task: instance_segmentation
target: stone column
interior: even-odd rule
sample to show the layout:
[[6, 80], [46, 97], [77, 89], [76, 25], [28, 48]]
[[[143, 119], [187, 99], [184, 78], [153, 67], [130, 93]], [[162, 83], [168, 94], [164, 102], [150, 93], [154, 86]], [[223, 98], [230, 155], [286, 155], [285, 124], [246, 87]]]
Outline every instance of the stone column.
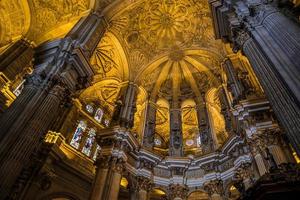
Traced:
[[267, 169], [263, 158], [261, 154], [259, 153], [257, 153], [254, 157], [256, 164], [257, 165], [260, 176], [263, 176], [266, 172], [267, 174]]
[[266, 165], [265, 160], [264, 162], [263, 152], [264, 154], [264, 149], [267, 147], [264, 140], [260, 137], [259, 136], [257, 132], [253, 137], [248, 140], [248, 143], [250, 147], [251, 152], [257, 166], [260, 177], [261, 176], [268, 172]]
[[108, 165], [105, 164], [103, 168], [101, 165], [97, 169], [97, 175], [94, 180], [94, 185], [90, 197], [91, 200], [117, 200], [118, 198], [120, 186], [122, 175], [122, 173], [125, 168], [125, 163], [127, 159], [127, 153], [133, 151], [137, 148], [137, 143], [136, 138], [131, 135], [124, 127], [117, 126], [109, 128], [103, 130], [97, 134], [97, 142], [101, 148], [101, 153], [99, 157], [97, 162], [101, 163], [103, 158]]
[[221, 106], [221, 112], [224, 117], [225, 121], [225, 129], [227, 133], [230, 133], [232, 130], [232, 113], [230, 111], [230, 105], [228, 101], [228, 99], [226, 95], [225, 89], [222, 87], [221, 87], [218, 95], [220, 100]]
[[110, 156], [100, 156], [97, 158], [96, 165], [96, 173], [95, 177], [92, 188], [93, 187], [90, 197], [91, 200], [98, 200], [102, 199], [103, 192], [104, 190], [105, 182], [107, 178], [108, 173], [110, 166]]
[[139, 176], [135, 178], [136, 184], [135, 188], [136, 186], [137, 198], [134, 200], [148, 200], [149, 195], [149, 191], [151, 191], [152, 187], [152, 182], [149, 178], [141, 176]]
[[[300, 78], [300, 72], [299, 68], [300, 62], [300, 37], [296, 37], [300, 35], [300, 28], [295, 24], [270, 5], [266, 5], [259, 2], [253, 6], [249, 1], [249, 8], [241, 3], [238, 7], [244, 7], [243, 11], [239, 9], [238, 16], [243, 14], [249, 23], [243, 24], [233, 20], [231, 24], [233, 32], [235, 46], [240, 46], [250, 62], [254, 70], [277, 117], [285, 129], [290, 140], [298, 153], [300, 153], [300, 139], [298, 135], [300, 128]], [[248, 30], [242, 29], [242, 26], [249, 27]]]
[[228, 80], [227, 79], [228, 88], [229, 86], [231, 93], [232, 91], [233, 99], [233, 104], [236, 104], [244, 96], [243, 91], [244, 93], [244, 88], [242, 84], [238, 78], [237, 74], [230, 59], [227, 59], [222, 65], [225, 72]]
[[105, 197], [104, 195], [104, 200], [118, 200], [119, 191], [120, 187], [120, 183], [122, 178], [123, 164], [123, 160], [121, 159], [114, 158], [112, 169], [111, 179], [110, 183], [107, 183], [106, 186], [109, 186], [108, 194]]
[[204, 185], [204, 191], [205, 189], [208, 193], [211, 199], [212, 200], [223, 200], [224, 198], [224, 194], [223, 181], [218, 179], [214, 180], [212, 180], [208, 182], [207, 181]]
[[122, 176], [123, 166], [123, 160], [116, 157], [106, 155], [104, 156], [100, 156], [97, 160], [97, 166], [96, 175], [94, 180], [93, 187], [90, 197], [90, 200], [117, 200], [119, 194], [120, 184]]
[[242, 50], [249, 60], [258, 79], [277, 117], [286, 131], [288, 136], [296, 151], [300, 154], [300, 139], [298, 135], [300, 128], [300, 72], [299, 68], [300, 64], [300, 27], [290, 19], [282, 14], [275, 7], [278, 2], [260, 0], [238, 1], [231, 5], [219, 0], [210, 1], [216, 36], [219, 38], [227, 38], [233, 43], [234, 51]]
[[56, 114], [60, 108], [60, 105], [67, 92], [65, 86], [59, 85], [55, 85], [51, 90], [39, 107], [35, 114], [21, 133], [17, 129], [15, 133], [19, 133], [18, 139], [14, 141], [13, 146], [11, 146], [8, 152], [2, 152], [5, 154], [1, 158], [0, 174], [1, 184], [1, 194], [8, 194], [12, 185], [13, 185], [16, 179], [25, 165], [25, 163], [28, 163], [30, 159], [30, 155], [37, 149], [42, 138], [47, 131], [50, 124], [52, 120], [56, 119]]
[[187, 198], [188, 192], [189, 190], [187, 186], [185, 185], [175, 184], [171, 184], [170, 186], [169, 184], [168, 192], [168, 196], [170, 200], [186, 200]]
[[[0, 120], [0, 178], [1, 182], [0, 187], [0, 199], [6, 199], [12, 189], [14, 183], [23, 168], [27, 167], [32, 154], [37, 151], [44, 136], [51, 126], [53, 121], [58, 118], [59, 111], [67, 101], [69, 101], [70, 95], [74, 94], [77, 89], [83, 89], [91, 84], [91, 78], [93, 75], [93, 71], [86, 60], [90, 58], [83, 54], [83, 48], [86, 52], [91, 50], [96, 40], [100, 40], [104, 31], [102, 26], [96, 26], [91, 26], [92, 30], [86, 30], [88, 35], [77, 35], [76, 39], [81, 39], [74, 42], [69, 35], [65, 38], [44, 44], [36, 49], [34, 70], [33, 74], [27, 77], [24, 90], [9, 109], [5, 112]], [[94, 15], [93, 21], [98, 25], [102, 19]], [[85, 21], [84, 24], [90, 24], [92, 21]]]
[[156, 104], [153, 102], [149, 100], [147, 105], [146, 116], [146, 120], [144, 133], [143, 140], [143, 146], [149, 149], [152, 149], [154, 144], [154, 140], [156, 117]]
[[121, 89], [119, 97], [117, 101], [112, 119], [111, 125], [120, 125], [121, 127], [132, 128], [134, 124], [134, 115], [136, 111], [136, 101], [138, 89], [137, 85], [136, 85], [130, 81], [126, 86]]
[[181, 115], [181, 110], [179, 109], [171, 109], [170, 112], [170, 144], [169, 151], [171, 156], [182, 156], [183, 154], [183, 146], [182, 129], [182, 125], [181, 120], [182, 122]]
[[209, 121], [207, 109], [205, 102], [200, 103], [202, 104], [197, 104], [197, 114], [199, 129], [200, 136], [201, 140], [202, 148], [203, 153], [206, 153], [212, 151], [214, 146], [213, 141], [213, 139], [211, 133], [209, 129]]

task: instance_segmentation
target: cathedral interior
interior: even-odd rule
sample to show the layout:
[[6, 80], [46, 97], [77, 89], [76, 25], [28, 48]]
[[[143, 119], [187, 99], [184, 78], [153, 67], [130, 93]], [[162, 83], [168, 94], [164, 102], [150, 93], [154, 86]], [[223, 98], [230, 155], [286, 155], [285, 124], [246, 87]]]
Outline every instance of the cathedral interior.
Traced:
[[0, 200], [206, 200], [263, 200], [296, 199], [300, 192], [300, 97], [300, 0], [0, 0]]

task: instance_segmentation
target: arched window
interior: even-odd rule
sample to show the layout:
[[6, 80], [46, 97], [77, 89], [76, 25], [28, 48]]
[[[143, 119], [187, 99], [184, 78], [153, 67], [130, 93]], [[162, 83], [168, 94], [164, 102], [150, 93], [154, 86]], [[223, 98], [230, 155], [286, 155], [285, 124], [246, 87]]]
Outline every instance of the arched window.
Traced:
[[95, 129], [91, 128], [88, 133], [87, 139], [84, 146], [82, 150], [82, 154], [83, 153], [88, 156], [90, 156], [93, 144], [94, 144], [96, 133]]
[[169, 104], [167, 100], [160, 98], [157, 102], [156, 120], [155, 123], [155, 134], [156, 134], [155, 138], [159, 138], [161, 141], [162, 143], [162, 140], [166, 142], [169, 141], [170, 135], [170, 117]]
[[198, 143], [199, 130], [198, 125], [197, 113], [196, 104], [193, 99], [188, 99], [184, 101], [181, 106], [182, 114], [182, 129], [183, 137], [184, 147], [188, 149], [197, 147], [201, 147], [200, 146]]
[[87, 126], [85, 122], [84, 121], [80, 121], [76, 129], [72, 139], [70, 143], [71, 145], [72, 146], [76, 148], [77, 149], [79, 148], [82, 137]]
[[96, 112], [94, 117], [96, 121], [98, 121], [100, 123], [102, 119], [104, 113], [103, 113], [102, 109], [98, 108]]

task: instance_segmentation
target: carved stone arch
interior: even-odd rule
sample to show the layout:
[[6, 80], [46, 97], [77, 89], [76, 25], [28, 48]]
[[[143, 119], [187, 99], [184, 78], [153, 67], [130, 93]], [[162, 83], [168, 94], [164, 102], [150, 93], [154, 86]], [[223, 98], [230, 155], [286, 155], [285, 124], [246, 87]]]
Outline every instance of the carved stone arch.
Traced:
[[34, 42], [38, 45], [46, 41], [50, 41], [59, 38], [63, 38], [74, 26], [81, 17], [88, 15], [91, 10], [95, 4], [93, 0], [87, 0], [73, 1], [69, 0], [59, 1], [59, 2], [54, 0], [46, 1], [37, 0], [35, 1], [28, 1], [30, 9], [31, 15], [31, 24], [28, 32], [25, 37]]
[[227, 180], [224, 184], [224, 195], [230, 200], [236, 200], [239, 196], [240, 194], [236, 187], [234, 186], [235, 182], [234, 180], [230, 179], [231, 180]]
[[167, 190], [166, 188], [155, 186], [157, 187], [153, 187], [153, 188], [150, 192], [149, 196], [150, 200], [155, 200], [160, 199], [164, 200], [162, 199], [167, 199]]
[[69, 192], [55, 192], [44, 196], [38, 199], [41, 200], [83, 200], [82, 198], [76, 197], [78, 196]]
[[121, 80], [113, 78], [107, 78], [103, 80], [95, 83], [91, 86], [83, 91], [82, 92], [79, 97], [79, 100], [84, 102], [87, 101], [97, 101], [102, 105], [102, 109], [107, 113], [112, 113], [114, 109], [115, 103], [119, 95], [120, 90], [121, 86], [122, 85]]
[[4, 0], [0, 2], [0, 52], [5, 49], [7, 45], [11, 44], [23, 37], [25, 36], [29, 29], [31, 21], [31, 14], [28, 2], [27, 0]]
[[210, 199], [208, 194], [204, 190], [198, 189], [196, 190], [192, 190], [194, 191], [189, 192], [187, 200], [208, 200]]
[[96, 82], [100, 81], [105, 78], [114, 78], [119, 79], [123, 81], [128, 81], [130, 72], [126, 52], [123, 47], [118, 38], [113, 33], [108, 31], [100, 41], [92, 55], [90, 62], [95, 73], [95, 77], [94, 78]]

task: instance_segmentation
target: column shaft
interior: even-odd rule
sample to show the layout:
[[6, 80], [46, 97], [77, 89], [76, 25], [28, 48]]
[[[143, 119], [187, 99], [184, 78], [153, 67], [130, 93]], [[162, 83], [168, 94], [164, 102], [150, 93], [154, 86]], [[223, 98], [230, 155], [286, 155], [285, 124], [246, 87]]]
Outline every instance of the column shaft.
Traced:
[[284, 127], [286, 131], [291, 143], [297, 148], [295, 148], [300, 154], [300, 138], [298, 135], [300, 128], [300, 109], [292, 95], [289, 89], [278, 75], [276, 71], [265, 56], [265, 54], [261, 51], [259, 47], [253, 39], [248, 39], [243, 46], [243, 50], [250, 62], [261, 84], [264, 89], [266, 95], [272, 106], [277, 117]]
[[264, 175], [267, 171], [263, 158], [261, 154], [256, 154], [258, 155], [255, 155], [254, 159], [255, 159], [259, 172], [260, 176]]
[[[0, 171], [1, 189], [0, 193], [5, 195], [9, 193], [12, 186], [23, 168], [29, 160], [31, 155], [38, 147], [40, 141], [48, 129], [49, 125], [55, 118], [59, 108], [61, 100], [60, 98], [61, 93], [57, 91], [53, 91], [53, 93], [50, 92], [37, 111], [24, 130], [21, 132], [17, 129], [15, 130], [15, 134], [19, 133], [18, 141], [17, 139], [14, 144], [1, 160]], [[57, 87], [52, 90], [60, 90], [63, 88]]]
[[107, 179], [108, 172], [109, 170], [105, 168], [97, 170], [94, 183], [93, 182], [93, 187], [92, 192], [90, 198], [90, 200], [101, 200], [102, 198], [103, 193], [106, 179]]
[[147, 195], [148, 195], [146, 190], [142, 189], [140, 189], [138, 193], [138, 200], [147, 200]]

